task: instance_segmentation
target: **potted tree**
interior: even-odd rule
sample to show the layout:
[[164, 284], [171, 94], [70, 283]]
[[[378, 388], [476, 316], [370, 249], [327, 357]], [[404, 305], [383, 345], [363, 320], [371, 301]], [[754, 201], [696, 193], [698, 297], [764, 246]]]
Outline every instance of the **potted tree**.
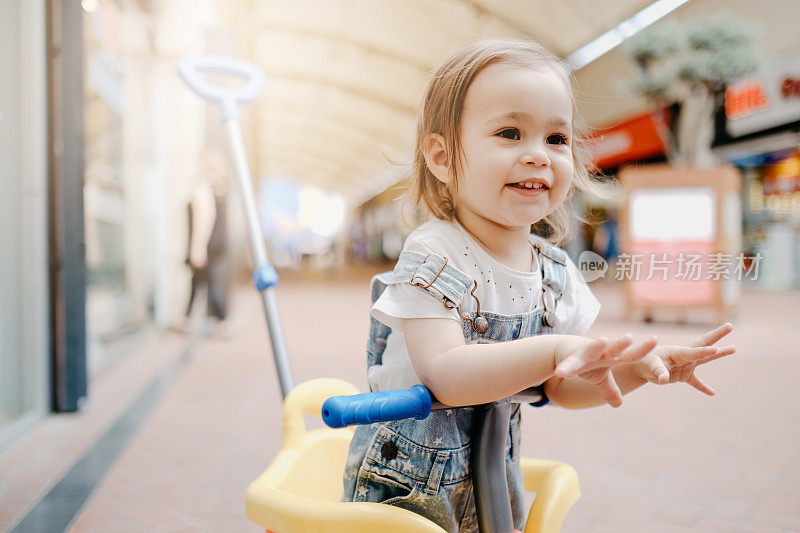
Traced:
[[626, 51], [639, 68], [639, 76], [632, 82], [633, 89], [642, 94], [657, 108], [677, 102], [681, 107], [664, 139], [670, 164], [677, 167], [709, 168], [718, 165], [711, 152], [714, 130], [714, 114], [723, 102], [726, 88], [732, 83], [755, 70], [759, 63], [753, 44], [759, 32], [754, 24], [728, 14], [722, 14], [707, 18], [698, 19], [684, 25], [664, 24], [638, 34], [628, 41]]

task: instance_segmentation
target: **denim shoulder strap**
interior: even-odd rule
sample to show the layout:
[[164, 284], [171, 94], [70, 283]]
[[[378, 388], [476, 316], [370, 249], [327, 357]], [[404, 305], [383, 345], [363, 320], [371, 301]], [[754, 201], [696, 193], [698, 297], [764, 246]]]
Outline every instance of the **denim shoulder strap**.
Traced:
[[[369, 335], [367, 343], [367, 368], [382, 364], [382, 358], [388, 337], [391, 332], [391, 328], [370, 316], [370, 324]], [[373, 305], [380, 297], [391, 282], [394, 274], [390, 271], [376, 275], [372, 278], [370, 288], [371, 301]]]
[[378, 300], [385, 290], [388, 285], [391, 284], [393, 277], [393, 271], [387, 271], [373, 276], [370, 286], [371, 303], [374, 304]]
[[448, 259], [435, 253], [424, 254], [412, 251], [402, 251], [393, 272], [392, 284], [407, 283], [421, 287], [443, 302], [451, 302], [456, 307], [460, 305], [465, 295], [472, 291], [476, 282], [463, 272], [448, 263]]
[[[475, 281], [448, 263], [447, 259], [435, 253], [426, 254], [410, 251], [403, 251], [400, 256], [394, 270], [377, 275], [372, 278], [370, 289], [371, 300], [373, 304], [378, 300], [389, 285], [408, 283], [421, 287], [441, 301], [448, 309], [460, 305], [465, 295], [475, 287]], [[367, 368], [382, 364], [382, 360], [391, 328], [370, 316], [370, 327], [367, 345]]]
[[530, 241], [533, 247], [537, 251], [541, 266], [544, 313], [542, 319], [545, 326], [552, 327], [554, 322], [555, 311], [559, 300], [563, 294], [565, 288], [568, 256], [564, 250], [550, 243], [538, 235], [530, 234]]

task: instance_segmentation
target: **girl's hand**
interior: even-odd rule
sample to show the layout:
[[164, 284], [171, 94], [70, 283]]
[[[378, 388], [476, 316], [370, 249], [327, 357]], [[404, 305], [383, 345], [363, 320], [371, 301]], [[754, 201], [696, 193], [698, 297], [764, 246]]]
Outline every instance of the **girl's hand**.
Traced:
[[735, 346], [716, 347], [711, 346], [734, 329], [729, 322], [713, 330], [706, 333], [687, 346], [671, 345], [658, 346], [645, 358], [638, 362], [635, 367], [638, 376], [651, 383], [662, 384], [681, 382], [685, 382], [702, 392], [710, 396], [715, 394], [714, 390], [693, 374], [697, 366], [731, 354], [735, 353]]
[[605, 401], [614, 408], [622, 405], [622, 394], [611, 373], [612, 368], [619, 365], [635, 363], [643, 359], [656, 346], [657, 340], [653, 338], [634, 345], [630, 333], [611, 341], [604, 337], [594, 340], [581, 337], [574, 337], [560, 344], [555, 353], [555, 376], [562, 378], [577, 376], [590, 382], [598, 387]]

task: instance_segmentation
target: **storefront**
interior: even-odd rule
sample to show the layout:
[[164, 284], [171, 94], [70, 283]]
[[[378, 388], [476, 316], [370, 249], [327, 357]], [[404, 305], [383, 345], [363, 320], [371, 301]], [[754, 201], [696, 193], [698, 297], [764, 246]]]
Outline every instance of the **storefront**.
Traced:
[[771, 290], [783, 290], [800, 287], [800, 50], [795, 53], [764, 67], [753, 76], [728, 88], [725, 95], [724, 126], [718, 133], [717, 145], [714, 150], [718, 157], [739, 167], [743, 176], [743, 223], [745, 252], [752, 254], [759, 253], [764, 257], [759, 286]]
[[398, 258], [406, 239], [411, 232], [425, 221], [425, 211], [421, 209], [413, 209], [405, 197], [409, 181], [405, 179], [380, 193], [355, 209], [348, 229], [349, 259], [355, 263], [367, 263], [386, 264], [390, 268]]
[[[182, 319], [190, 288], [190, 274], [185, 264], [187, 233], [186, 204], [198, 154], [209, 144], [219, 143], [209, 124], [219, 125], [219, 117], [185, 88], [174, 70], [178, 58], [204, 53], [235, 54], [234, 43], [220, 29], [220, 8], [215, 0], [187, 4], [164, 1], [126, 3], [13, 0], [7, 3], [0, 24], [0, 63], [6, 83], [0, 84], [0, 242], [4, 251], [0, 256], [0, 443], [15, 437], [25, 426], [50, 411], [75, 411], [90, 393], [92, 379], [110, 359], [111, 344], [122, 335], [151, 325], [166, 326]], [[184, 24], [189, 12], [194, 16], [190, 29]]]
[[20, 0], [5, 3], [0, 23], [0, 67], [4, 74], [0, 90], [0, 236], [1, 251], [0, 256], [0, 444], [14, 436], [32, 420], [49, 408], [49, 328], [47, 222], [47, 100], [45, 3]]
[[[769, 290], [782, 290], [800, 287], [800, 53], [795, 53], [760, 70], [756, 75], [732, 86], [726, 92], [724, 106], [718, 113], [713, 151], [721, 162], [736, 165], [742, 174], [742, 201], [743, 255], [752, 257], [762, 256], [757, 279], [747, 279], [748, 286]], [[605, 174], [613, 178], [623, 165], [665, 161], [669, 114], [667, 109], [640, 115], [595, 132], [592, 143], [595, 164]], [[587, 212], [600, 222], [586, 230], [584, 240], [587, 247], [608, 258], [605, 246], [615, 235], [617, 206], [615, 202], [587, 199]]]
[[[634, 163], [661, 162], [665, 159], [666, 145], [665, 140], [669, 134], [670, 113], [667, 108], [635, 116], [613, 125], [594, 131], [589, 143], [594, 165], [608, 179], [616, 179], [619, 169], [626, 164]], [[589, 220], [594, 222], [590, 225], [580, 225], [581, 234], [572, 245], [578, 253], [585, 249], [591, 250], [600, 255], [610, 262], [614, 262], [619, 250], [618, 214], [620, 207], [621, 198], [606, 199], [590, 197], [582, 197], [576, 201], [581, 202]]]
[[[116, 341], [150, 326], [169, 327], [182, 322], [189, 297], [191, 277], [186, 261], [188, 233], [187, 208], [200, 154], [210, 145], [224, 147], [218, 112], [193, 95], [177, 77], [176, 64], [179, 58], [206, 53], [236, 55], [232, 42], [220, 27], [222, 16], [217, 0], [205, 0], [189, 4], [164, 1], [142, 2], [83, 2], [84, 92], [85, 148], [84, 199], [87, 283], [86, 305], [87, 371], [90, 378], [112, 361]], [[184, 24], [190, 10], [193, 24]]]
[[[148, 172], [148, 155], [153, 153], [152, 135], [145, 137], [144, 132], [153, 130], [152, 117], [146, 110], [151, 103], [148, 49], [152, 43], [149, 15], [139, 4], [128, 4], [122, 9], [115, 2], [84, 2], [84, 103], [85, 137], [84, 208], [86, 239], [87, 293], [87, 353], [89, 374], [97, 373], [110, 360], [106, 346], [121, 335], [139, 328], [148, 321], [148, 302], [152, 288], [147, 271], [148, 261], [137, 241], [150, 238], [152, 227], [142, 219], [145, 212], [156, 225], [160, 217], [159, 198], [151, 198], [150, 207], [143, 205], [143, 196], [154, 196], [153, 176]], [[123, 38], [131, 33], [139, 36], [135, 40]], [[157, 257], [158, 247], [150, 249]]]

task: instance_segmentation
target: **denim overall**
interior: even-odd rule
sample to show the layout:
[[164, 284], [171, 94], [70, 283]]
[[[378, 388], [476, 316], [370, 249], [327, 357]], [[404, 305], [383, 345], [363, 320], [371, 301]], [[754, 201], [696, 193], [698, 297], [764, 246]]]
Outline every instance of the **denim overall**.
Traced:
[[[470, 469], [470, 441], [473, 407], [460, 407], [434, 411], [424, 420], [411, 419], [358, 426], [352, 439], [344, 475], [343, 501], [385, 503], [410, 510], [428, 518], [447, 531], [478, 531]], [[478, 320], [479, 305], [468, 305], [474, 312], [463, 313], [461, 302], [472, 297], [475, 281], [449, 264], [441, 255], [403, 251], [394, 270], [372, 278], [371, 294], [374, 304], [388, 285], [402, 283], [417, 285], [433, 294], [449, 309], [457, 306], [467, 344], [502, 342], [553, 332], [552, 322], [557, 302], [563, 292], [566, 280], [566, 252], [532, 234], [531, 243], [538, 254], [544, 298], [530, 312], [513, 316], [479, 312], [487, 321]], [[525, 519], [522, 473], [519, 464], [520, 404], [512, 407], [506, 449], [506, 470], [515, 528], [523, 530]], [[367, 351], [368, 368], [381, 362], [390, 328], [372, 317]], [[548, 403], [541, 385], [542, 400], [531, 405], [540, 406]]]

